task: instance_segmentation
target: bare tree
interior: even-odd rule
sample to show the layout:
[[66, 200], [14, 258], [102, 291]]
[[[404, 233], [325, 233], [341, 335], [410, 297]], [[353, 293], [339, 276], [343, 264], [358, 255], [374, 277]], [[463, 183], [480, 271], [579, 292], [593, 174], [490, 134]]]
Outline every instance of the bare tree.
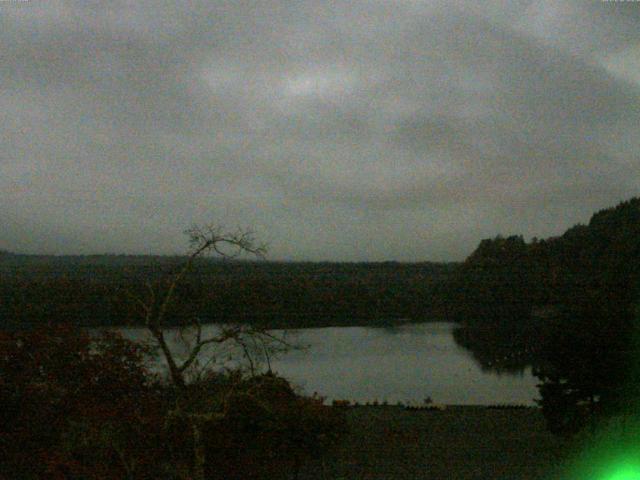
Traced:
[[[129, 294], [138, 305], [144, 318], [144, 323], [167, 363], [171, 383], [181, 392], [185, 392], [187, 387], [187, 371], [198, 364], [199, 356], [207, 346], [215, 345], [232, 344], [238, 347], [249, 363], [251, 374], [255, 374], [255, 362], [252, 356], [257, 352], [263, 352], [270, 369], [269, 352], [285, 351], [294, 347], [282, 337], [274, 335], [265, 329], [244, 325], [224, 325], [215, 332], [204, 334], [201, 320], [195, 316], [182, 323], [179, 329], [180, 337], [187, 348], [186, 354], [181, 359], [166, 338], [169, 327], [176, 324], [168, 318], [172, 315], [171, 310], [176, 301], [176, 290], [183, 283], [198, 259], [209, 254], [225, 259], [235, 258], [241, 255], [246, 254], [263, 259], [266, 252], [266, 245], [256, 243], [252, 232], [247, 230], [239, 230], [230, 233], [217, 226], [208, 226], [194, 226], [184, 232], [189, 236], [190, 249], [185, 261], [165, 282], [147, 283], [147, 297], [143, 298], [133, 294]], [[204, 479], [204, 469], [206, 453], [202, 438], [202, 429], [205, 422], [210, 421], [222, 414], [213, 412], [185, 411], [178, 395], [175, 409], [168, 413], [172, 416], [182, 417], [187, 420], [191, 428], [194, 445], [194, 459], [190, 478]], [[210, 362], [205, 362], [204, 367], [208, 366]]]
[[181, 337], [187, 347], [187, 355], [180, 360], [168, 343], [166, 335], [170, 310], [176, 299], [176, 290], [185, 279], [198, 259], [208, 254], [213, 254], [224, 259], [235, 258], [246, 253], [263, 259], [266, 252], [266, 245], [256, 243], [252, 232], [247, 230], [239, 230], [230, 233], [217, 226], [203, 226], [194, 226], [184, 232], [189, 236], [190, 251], [185, 261], [162, 288], [157, 284], [147, 283], [148, 295], [146, 299], [132, 295], [144, 315], [144, 323], [161, 352], [167, 364], [171, 381], [177, 388], [186, 388], [186, 372], [195, 365], [203, 348], [213, 344], [221, 345], [229, 342], [239, 346], [249, 362], [251, 371], [255, 373], [255, 365], [250, 352], [261, 351], [269, 363], [269, 352], [291, 348], [284, 338], [277, 337], [264, 329], [245, 325], [229, 325], [221, 327], [219, 331], [208, 335], [204, 335], [200, 318], [194, 316], [180, 326]]

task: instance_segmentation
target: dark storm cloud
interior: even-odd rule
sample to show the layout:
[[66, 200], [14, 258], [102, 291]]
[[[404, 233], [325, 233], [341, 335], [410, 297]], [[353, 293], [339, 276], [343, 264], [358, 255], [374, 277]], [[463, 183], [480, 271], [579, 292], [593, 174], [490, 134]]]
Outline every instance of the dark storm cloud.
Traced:
[[640, 119], [640, 6], [610, 2], [435, 2], [409, 1], [331, 2], [300, 1], [248, 2], [32, 2], [2, 2], [0, 98], [3, 125], [0, 135], [0, 176], [4, 226], [0, 247], [21, 251], [83, 252], [96, 251], [182, 251], [181, 230], [193, 222], [213, 221], [229, 226], [250, 225], [271, 243], [273, 258], [376, 259], [461, 259], [485, 236], [522, 232], [526, 237], [557, 234], [601, 208], [637, 193], [640, 165], [636, 132]]

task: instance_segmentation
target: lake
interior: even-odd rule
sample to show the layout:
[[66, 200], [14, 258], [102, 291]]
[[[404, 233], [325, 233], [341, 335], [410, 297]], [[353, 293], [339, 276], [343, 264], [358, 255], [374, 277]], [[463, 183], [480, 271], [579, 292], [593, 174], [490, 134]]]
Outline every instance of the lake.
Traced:
[[[533, 399], [538, 397], [536, 385], [538, 381], [528, 368], [520, 374], [499, 374], [483, 371], [469, 353], [455, 343], [452, 334], [454, 323], [419, 323], [386, 328], [354, 327], [334, 327], [292, 330], [287, 332], [287, 338], [296, 344], [307, 345], [306, 349], [290, 351], [271, 361], [272, 370], [288, 379], [303, 392], [310, 395], [315, 392], [329, 399], [347, 399], [361, 403], [386, 400], [390, 403], [405, 402], [421, 402], [428, 396], [436, 403], [481, 405], [501, 403], [534, 404]], [[145, 329], [122, 329], [126, 337], [138, 340], [145, 339]], [[225, 362], [228, 356], [238, 352], [216, 350], [218, 363]], [[171, 335], [167, 338], [175, 348], [179, 348], [180, 340]], [[203, 328], [204, 332], [217, 328], [211, 324]], [[203, 352], [200, 358], [204, 358], [211, 352]], [[283, 331], [273, 330], [278, 335]]]

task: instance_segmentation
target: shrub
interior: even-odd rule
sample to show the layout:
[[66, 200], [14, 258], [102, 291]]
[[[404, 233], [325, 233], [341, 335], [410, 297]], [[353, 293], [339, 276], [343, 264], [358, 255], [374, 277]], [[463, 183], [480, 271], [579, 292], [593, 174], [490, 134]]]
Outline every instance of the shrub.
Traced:
[[57, 326], [17, 332], [0, 332], [0, 478], [38, 479], [43, 478], [100, 480], [105, 479], [192, 478], [231, 479], [281, 478], [297, 470], [306, 458], [323, 452], [338, 439], [345, 427], [340, 411], [322, 405], [322, 399], [298, 396], [287, 381], [270, 373], [245, 379], [239, 372], [214, 375], [181, 388], [159, 384], [144, 365], [148, 349], [109, 332], [92, 339], [86, 331], [66, 326]]
[[159, 452], [154, 447], [158, 436], [161, 414], [158, 393], [149, 382], [150, 376], [144, 365], [145, 348], [112, 333], [105, 333], [93, 341], [87, 332], [67, 326], [57, 326], [28, 331], [0, 333], [0, 439], [5, 454], [0, 459], [0, 469], [11, 478], [129, 478], [135, 474], [154, 470]]
[[343, 414], [323, 404], [320, 399], [297, 396], [286, 380], [270, 373], [241, 381], [227, 399], [222, 416], [208, 424], [205, 436], [207, 440], [207, 472], [210, 478], [242, 479], [281, 478], [297, 470], [306, 458], [323, 453], [338, 440], [345, 427]]

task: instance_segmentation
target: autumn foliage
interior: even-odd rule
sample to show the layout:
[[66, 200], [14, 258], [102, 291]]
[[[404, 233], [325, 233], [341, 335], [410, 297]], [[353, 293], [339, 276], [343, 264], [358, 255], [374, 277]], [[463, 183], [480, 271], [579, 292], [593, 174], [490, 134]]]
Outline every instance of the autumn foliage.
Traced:
[[145, 349], [112, 333], [104, 333], [93, 341], [88, 333], [66, 326], [58, 326], [29, 331], [0, 334], [0, 438], [3, 454], [0, 469], [10, 478], [67, 478], [77, 476], [85, 478], [127, 478], [131, 473], [149, 470], [155, 464], [154, 448], [146, 448], [157, 440], [161, 401], [150, 382], [150, 376], [144, 365]]
[[[340, 417], [319, 401], [297, 395], [285, 380], [270, 374], [246, 378], [240, 373], [212, 375], [180, 391], [152, 376], [145, 364], [149, 350], [114, 333], [105, 333], [93, 338], [86, 332], [67, 325], [15, 332], [0, 332], [0, 479], [143, 479], [150, 478], [183, 479], [195, 478], [192, 474], [196, 445], [204, 446], [206, 478], [279, 478], [295, 471], [308, 455], [319, 453], [338, 438], [343, 426]], [[203, 438], [196, 443], [192, 434], [193, 418], [199, 418]]]

